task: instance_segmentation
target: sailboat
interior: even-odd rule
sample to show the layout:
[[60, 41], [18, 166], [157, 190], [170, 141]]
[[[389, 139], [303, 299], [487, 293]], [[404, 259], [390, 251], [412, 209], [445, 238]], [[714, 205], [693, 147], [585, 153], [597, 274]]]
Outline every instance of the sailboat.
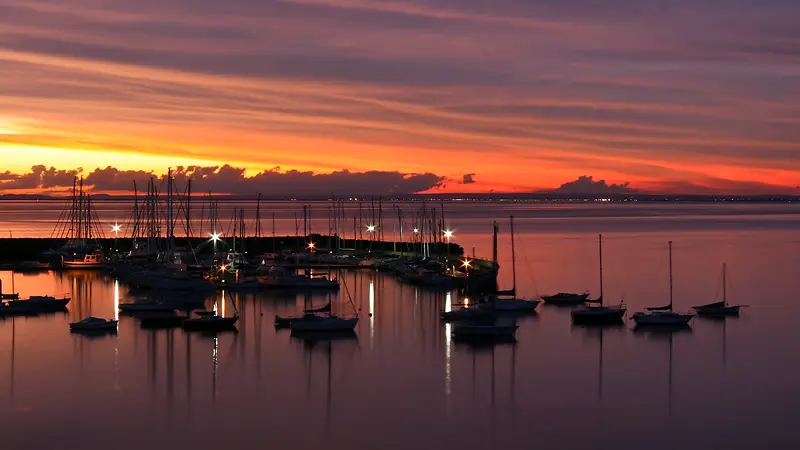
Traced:
[[513, 286], [510, 291], [513, 296], [512, 298], [500, 297], [499, 294], [491, 297], [489, 301], [479, 305], [480, 308], [498, 312], [532, 312], [537, 308], [541, 301], [537, 300], [516, 298], [516, 272], [514, 220], [513, 215], [510, 218], [510, 225], [512, 249], [512, 268]]
[[284, 316], [276, 315], [274, 325], [278, 328], [284, 328], [290, 326], [291, 322], [296, 321], [302, 320], [315, 315], [315, 313], [331, 313], [331, 305], [330, 300], [328, 303], [318, 308], [304, 309], [302, 316]]
[[[232, 296], [229, 291], [228, 294], [231, 298], [231, 302], [237, 315], [229, 317], [219, 316], [215, 311], [196, 311], [197, 318], [184, 319], [182, 326], [185, 331], [214, 331], [231, 330], [235, 329], [235, 325], [239, 318], [235, 302], [233, 300]], [[226, 300], [223, 297], [223, 302]]]
[[578, 323], [620, 323], [627, 310], [625, 304], [613, 305], [603, 305], [603, 273], [602, 242], [602, 234], [599, 235], [599, 262], [600, 284], [600, 296], [595, 300], [590, 301], [598, 305], [590, 305], [571, 311], [573, 322]]
[[692, 307], [698, 315], [713, 316], [732, 316], [739, 315], [740, 310], [744, 305], [729, 305], [727, 301], [727, 292], [726, 279], [727, 267], [726, 263], [723, 263], [722, 268], [722, 275], [723, 297], [722, 301]]
[[638, 312], [632, 316], [637, 325], [642, 326], [687, 326], [694, 316], [692, 313], [679, 313], [673, 311], [673, 293], [672, 270], [672, 241], [669, 241], [669, 283], [670, 289], [669, 300], [669, 304], [665, 306], [646, 308], [647, 312]]
[[[345, 284], [347, 294], [355, 314], [351, 317], [340, 317], [332, 313], [330, 303], [320, 308], [305, 310], [305, 316], [289, 322], [289, 326], [293, 333], [298, 332], [352, 332], [359, 321], [358, 313], [347, 289]], [[327, 312], [327, 315], [315, 315], [320, 312]]]

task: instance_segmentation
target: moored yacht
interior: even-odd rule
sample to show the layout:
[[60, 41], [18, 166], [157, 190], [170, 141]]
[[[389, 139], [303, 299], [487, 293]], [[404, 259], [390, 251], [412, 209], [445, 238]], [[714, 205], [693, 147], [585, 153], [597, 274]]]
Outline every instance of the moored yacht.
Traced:
[[599, 236], [599, 256], [600, 286], [600, 294], [597, 300], [590, 300], [590, 305], [585, 306], [571, 311], [571, 316], [574, 323], [621, 323], [623, 317], [627, 310], [625, 304], [613, 305], [604, 305], [603, 300], [603, 264], [602, 241], [602, 233]]
[[103, 267], [104, 263], [104, 259], [102, 254], [98, 252], [98, 253], [85, 253], [82, 258], [78, 257], [71, 259], [62, 259], [62, 267], [69, 269], [99, 269]]
[[734, 316], [738, 315], [743, 305], [729, 305], [727, 301], [727, 267], [725, 263], [723, 263], [722, 285], [723, 289], [723, 300], [699, 306], [692, 307], [698, 315], [722, 317], [723, 316]]
[[642, 326], [687, 326], [694, 316], [692, 313], [681, 313], [673, 311], [673, 293], [672, 270], [672, 241], [669, 241], [669, 283], [670, 289], [669, 300], [669, 304], [664, 306], [646, 308], [646, 312], [637, 312], [632, 316], [637, 325]]

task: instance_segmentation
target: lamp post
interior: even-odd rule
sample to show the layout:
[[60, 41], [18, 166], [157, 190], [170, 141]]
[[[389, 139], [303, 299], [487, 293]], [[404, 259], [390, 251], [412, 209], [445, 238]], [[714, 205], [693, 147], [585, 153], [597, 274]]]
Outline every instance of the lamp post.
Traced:
[[453, 236], [453, 231], [448, 229], [444, 231], [444, 235], [446, 239], [447, 243], [447, 258], [449, 261], [450, 251], [450, 241]]
[[210, 232], [211, 240], [213, 243], [213, 250], [216, 255], [217, 245], [217, 241], [221, 240], [220, 239], [220, 234], [215, 232], [211, 233]]
[[121, 229], [121, 226], [117, 223], [116, 223], [112, 226], [111, 231], [116, 234], [115, 235], [114, 246], [114, 253], [118, 252], [117, 251], [117, 247], [118, 235]]
[[373, 233], [374, 233], [376, 229], [376, 226], [374, 225], [370, 225], [368, 226], [367, 227], [367, 231], [369, 232], [370, 238], [370, 251], [371, 253], [374, 237]]

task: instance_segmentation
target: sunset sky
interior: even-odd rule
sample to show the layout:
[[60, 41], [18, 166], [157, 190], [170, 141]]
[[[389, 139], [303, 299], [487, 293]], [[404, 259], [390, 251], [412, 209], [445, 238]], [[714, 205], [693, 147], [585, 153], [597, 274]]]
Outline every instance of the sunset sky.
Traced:
[[0, 188], [39, 165], [65, 170], [83, 168], [85, 176], [97, 167], [162, 172], [168, 167], [232, 165], [251, 177], [261, 172], [392, 172], [437, 175], [428, 187], [435, 192], [519, 192], [551, 189], [584, 175], [650, 192], [797, 193], [800, 178], [800, 11], [795, 0], [643, 0], [639, 2], [604, 0], [409, 0], [387, 1], [353, 0], [0, 0]]

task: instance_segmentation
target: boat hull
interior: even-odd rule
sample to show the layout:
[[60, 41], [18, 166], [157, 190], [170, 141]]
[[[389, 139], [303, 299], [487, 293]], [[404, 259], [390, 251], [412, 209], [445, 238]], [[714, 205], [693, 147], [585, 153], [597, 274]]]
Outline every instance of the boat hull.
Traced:
[[688, 325], [694, 316], [691, 314], [685, 314], [670, 312], [657, 312], [653, 313], [637, 313], [632, 317], [638, 326], [681, 326]]
[[117, 321], [113, 320], [103, 324], [81, 324], [80, 322], [72, 323], [70, 325], [70, 331], [104, 331], [117, 330]]
[[542, 300], [547, 304], [559, 306], [573, 306], [582, 304], [586, 303], [588, 298], [588, 294], [571, 294], [569, 295], [564, 295], [542, 296]]
[[698, 315], [705, 316], [714, 316], [718, 317], [725, 316], [737, 316], [740, 312], [741, 306], [732, 306], [699, 306], [693, 308]]
[[64, 309], [71, 300], [71, 298], [66, 297], [58, 299], [53, 297], [32, 297], [25, 300], [17, 300], [8, 302], [7, 308], [10, 310], [45, 311], [56, 311]]
[[617, 307], [588, 307], [571, 311], [571, 316], [574, 323], [583, 324], [604, 324], [621, 323], [627, 310], [625, 308]]
[[191, 331], [212, 331], [229, 330], [234, 328], [236, 323], [238, 320], [238, 316], [233, 317], [228, 317], [211, 320], [202, 318], [194, 319], [185, 319], [182, 324], [184, 330]]
[[100, 262], [94, 262], [72, 261], [63, 261], [62, 267], [66, 269], [77, 270], [98, 270], [104, 268], [104, 263]]
[[512, 298], [508, 299], [496, 299], [480, 305], [481, 308], [489, 311], [504, 312], [530, 312], [535, 310], [541, 302], [540, 300], [534, 300]]

